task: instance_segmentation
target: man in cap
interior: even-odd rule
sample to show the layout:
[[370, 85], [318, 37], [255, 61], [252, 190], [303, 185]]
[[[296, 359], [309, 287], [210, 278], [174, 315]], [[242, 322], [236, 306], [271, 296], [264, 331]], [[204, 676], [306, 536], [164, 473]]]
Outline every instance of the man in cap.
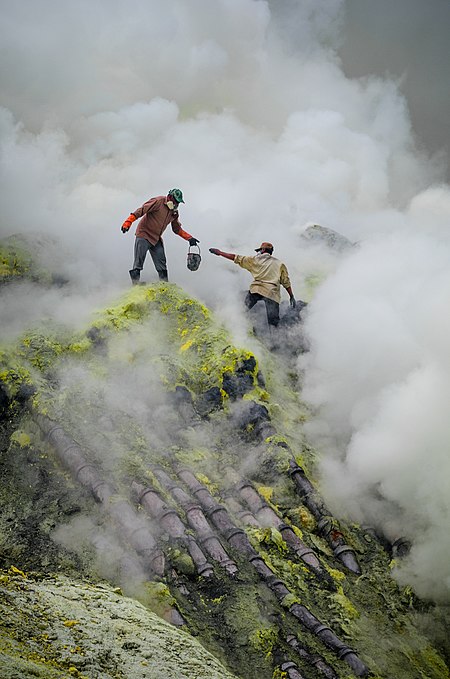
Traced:
[[190, 245], [195, 245], [200, 242], [187, 232], [183, 230], [179, 218], [178, 207], [180, 203], [184, 203], [182, 191], [177, 188], [169, 190], [167, 196], [159, 196], [151, 198], [140, 207], [130, 214], [121, 227], [122, 233], [127, 233], [134, 221], [140, 219], [136, 229], [136, 234], [134, 250], [134, 260], [133, 267], [129, 272], [133, 284], [139, 283], [141, 271], [148, 251], [149, 251], [160, 280], [167, 281], [168, 277], [167, 265], [162, 235], [170, 222], [174, 233], [188, 241]]
[[295, 308], [296, 304], [286, 266], [279, 260], [273, 257], [273, 244], [264, 241], [255, 251], [257, 256], [243, 256], [224, 252], [216, 248], [209, 248], [211, 253], [231, 260], [251, 273], [254, 279], [246, 296], [245, 305], [249, 310], [259, 301], [264, 301], [269, 325], [275, 327], [279, 325], [280, 285], [284, 287], [289, 294], [291, 307]]

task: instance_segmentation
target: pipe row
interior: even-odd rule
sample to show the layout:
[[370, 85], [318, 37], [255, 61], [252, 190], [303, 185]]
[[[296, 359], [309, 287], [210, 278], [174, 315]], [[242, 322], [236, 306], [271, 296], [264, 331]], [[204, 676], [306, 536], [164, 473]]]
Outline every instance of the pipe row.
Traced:
[[289, 679], [305, 679], [304, 675], [301, 674], [297, 666], [294, 662], [290, 661], [285, 661], [287, 662], [282, 663], [280, 667], [281, 671], [285, 673]]
[[216, 502], [209, 492], [207, 488], [200, 483], [192, 472], [188, 469], [182, 469], [178, 470], [178, 476], [186, 485], [194, 497], [199, 501], [207, 516], [219, 531], [230, 544], [233, 547], [250, 559], [254, 558], [263, 560], [252, 546], [245, 532], [241, 529], [237, 527], [224, 506]]
[[278, 530], [289, 547], [308, 567], [319, 579], [326, 581], [329, 586], [335, 589], [334, 582], [327, 572], [323, 569], [317, 556], [313, 550], [303, 543], [293, 530], [291, 526], [287, 525], [275, 511], [259, 494], [249, 481], [243, 480], [236, 487], [237, 491], [261, 525], [265, 527], [273, 527]]
[[293, 635], [288, 635], [286, 639], [287, 643], [294, 649], [298, 656], [305, 660], [309, 664], [313, 666], [327, 679], [338, 679], [338, 676], [335, 672], [324, 660], [320, 655], [313, 653]]
[[233, 515], [237, 517], [242, 524], [255, 528], [261, 528], [260, 524], [252, 513], [248, 510], [243, 507], [231, 494], [227, 493], [224, 499], [224, 502], [229, 512]]
[[289, 473], [302, 500], [305, 505], [316, 519], [319, 532], [328, 542], [333, 551], [334, 555], [343, 563], [346, 568], [357, 575], [361, 574], [361, 569], [354, 551], [349, 545], [345, 543], [344, 536], [337, 527], [337, 522], [330, 514], [314, 487], [307, 477], [303, 469], [298, 465], [294, 459], [291, 459]]
[[407, 538], [403, 537], [399, 537], [390, 545], [393, 558], [402, 558], [408, 555], [411, 549], [411, 544]]
[[186, 519], [190, 526], [196, 533], [200, 543], [212, 558], [222, 566], [230, 576], [236, 575], [238, 568], [235, 562], [230, 558], [219, 539], [212, 530], [203, 512], [198, 504], [192, 502], [188, 494], [173, 481], [163, 469], [156, 467], [151, 469], [152, 471], [165, 490], [169, 492], [175, 500], [182, 508], [186, 515]]
[[316, 636], [320, 638], [323, 643], [337, 654], [338, 657], [346, 662], [357, 676], [367, 676], [369, 672], [367, 667], [356, 654], [355, 651], [342, 642], [332, 630], [327, 626], [321, 623], [306, 607], [300, 604], [294, 603], [289, 609], [292, 614], [310, 631]]
[[155, 540], [145, 524], [141, 520], [128, 502], [117, 495], [116, 489], [103, 478], [96, 467], [85, 459], [82, 449], [76, 442], [67, 435], [62, 427], [43, 415], [34, 414], [35, 420], [49, 442], [55, 449], [61, 461], [71, 473], [74, 479], [89, 490], [97, 502], [101, 504], [125, 539], [143, 560], [147, 568], [156, 576], [163, 576], [165, 568], [165, 559], [163, 553], [157, 546]]
[[197, 571], [197, 574], [207, 579], [213, 575], [213, 567], [207, 560], [203, 552], [192, 536], [188, 535], [184, 525], [176, 510], [168, 506], [154, 489], [148, 487], [133, 481], [131, 488], [137, 500], [143, 507], [173, 539], [177, 540], [186, 548], [190, 555]]
[[[300, 467], [292, 457], [290, 461], [290, 468], [289, 473], [304, 504], [311, 512], [318, 523], [318, 527], [321, 534], [328, 542], [336, 557], [349, 570], [357, 575], [361, 575], [361, 569], [354, 551], [345, 541], [342, 533], [335, 528], [336, 522], [331, 516], [319, 495], [301, 467]], [[277, 433], [270, 423], [270, 416], [266, 407], [254, 402], [249, 402], [243, 412], [240, 413], [237, 424], [244, 432], [250, 424], [253, 428], [253, 436], [262, 440]], [[290, 448], [285, 443], [283, 447]]]
[[[198, 500], [212, 522], [233, 547], [241, 551], [282, 604], [284, 599], [291, 593], [287, 587], [266, 564], [262, 558], [251, 545], [246, 534], [235, 526], [225, 507], [218, 504], [211, 495], [208, 489], [200, 483], [193, 473], [187, 469], [180, 469], [177, 474], [184, 482], [191, 492]], [[356, 676], [367, 676], [369, 670], [352, 649], [342, 642], [332, 630], [318, 619], [303, 605], [294, 603], [288, 609], [301, 623], [305, 627], [317, 637], [351, 667]]]

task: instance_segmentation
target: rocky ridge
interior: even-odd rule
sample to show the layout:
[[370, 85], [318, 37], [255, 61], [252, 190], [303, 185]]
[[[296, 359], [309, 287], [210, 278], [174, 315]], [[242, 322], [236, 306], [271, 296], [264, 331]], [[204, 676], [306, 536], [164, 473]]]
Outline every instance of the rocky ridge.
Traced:
[[[60, 328], [36, 328], [0, 351], [1, 462], [2, 500], [0, 552], [2, 607], [0, 662], [9, 676], [78, 676], [94, 677], [231, 676], [268, 679], [365, 676], [409, 678], [449, 676], [441, 639], [427, 636], [426, 625], [442, 625], [441, 611], [428, 602], [420, 601], [409, 588], [400, 588], [391, 577], [393, 549], [369, 527], [348, 525], [332, 516], [321, 497], [314, 475], [316, 452], [308, 444], [301, 429], [309, 411], [292, 385], [283, 357], [272, 354], [261, 345], [256, 352], [234, 346], [208, 310], [173, 284], [135, 286], [76, 336]], [[154, 645], [155, 655], [145, 656]]]

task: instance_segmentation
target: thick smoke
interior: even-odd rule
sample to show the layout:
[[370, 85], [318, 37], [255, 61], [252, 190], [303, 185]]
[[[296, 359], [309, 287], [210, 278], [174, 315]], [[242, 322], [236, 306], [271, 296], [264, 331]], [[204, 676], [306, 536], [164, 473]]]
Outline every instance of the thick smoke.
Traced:
[[[450, 193], [443, 181], [443, 165], [417, 149], [406, 101], [393, 79], [368, 74], [363, 81], [345, 77], [336, 52], [345, 29], [345, 3], [337, 0], [292, 0], [282, 3], [259, 0], [133, 0], [96, 0], [68, 3], [2, 2], [1, 206], [0, 220], [2, 235], [39, 233], [57, 238], [61, 244], [58, 268], [71, 282], [62, 295], [47, 294], [30, 304], [29, 289], [6, 295], [1, 308], [9, 336], [37, 318], [51, 314], [60, 322], [83, 320], [99, 302], [128, 287], [134, 236], [119, 232], [124, 218], [147, 199], [180, 185], [187, 200], [180, 213], [183, 226], [201, 240], [203, 262], [196, 274], [185, 269], [186, 243], [168, 231], [165, 238], [170, 278], [214, 307], [229, 326], [244, 327], [240, 296], [249, 283], [246, 273], [206, 252], [210, 245], [245, 255], [265, 239], [275, 242], [275, 254], [287, 262], [296, 296], [303, 296], [307, 276], [319, 270], [329, 276], [310, 304], [307, 325], [312, 350], [298, 365], [305, 378], [305, 394], [318, 411], [309, 425], [310, 436], [321, 445], [325, 488], [336, 510], [375, 525], [393, 539], [402, 534], [415, 543], [400, 575], [426, 596], [448, 597], [450, 556], [444, 530], [449, 518], [448, 460], [449, 432], [444, 410], [450, 382], [448, 354], [449, 249]], [[358, 242], [358, 247], [340, 259], [304, 247], [300, 235], [311, 222], [327, 226]], [[157, 279], [149, 261], [143, 276], [150, 281]]]
[[318, 407], [318, 416], [306, 427], [324, 452], [322, 459], [323, 483], [335, 509], [360, 522], [373, 525], [391, 541], [404, 536], [412, 542], [411, 555], [398, 573], [402, 581], [412, 583], [421, 595], [446, 598], [450, 587], [448, 567], [450, 552], [445, 535], [450, 516], [448, 470], [448, 452], [450, 437], [447, 405], [450, 394], [450, 365], [448, 349], [450, 326], [445, 309], [450, 298], [449, 245], [444, 233], [412, 232], [410, 218], [409, 229], [369, 240], [348, 258], [322, 286], [310, 308], [308, 327], [312, 351], [302, 359], [306, 370], [304, 397]]
[[[426, 146], [430, 152], [449, 156], [450, 142], [448, 131], [450, 110], [450, 89], [448, 85], [448, 65], [450, 58], [450, 45], [448, 39], [448, 29], [450, 25], [450, 3], [444, 0], [398, 0], [394, 4], [390, 0], [347, 0], [345, 7], [345, 18], [343, 36], [338, 52], [343, 64], [344, 72], [351, 77], [364, 77], [371, 73], [388, 74], [396, 79], [407, 99], [415, 134], [419, 143]], [[450, 168], [447, 163], [447, 181], [450, 176]]]

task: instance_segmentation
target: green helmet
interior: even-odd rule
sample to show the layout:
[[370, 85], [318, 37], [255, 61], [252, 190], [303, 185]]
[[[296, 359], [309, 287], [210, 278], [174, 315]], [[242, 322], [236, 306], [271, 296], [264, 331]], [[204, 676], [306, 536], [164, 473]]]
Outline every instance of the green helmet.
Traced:
[[182, 191], [177, 188], [173, 188], [175, 189], [171, 189], [168, 193], [169, 196], [172, 196], [177, 203], [184, 203]]

